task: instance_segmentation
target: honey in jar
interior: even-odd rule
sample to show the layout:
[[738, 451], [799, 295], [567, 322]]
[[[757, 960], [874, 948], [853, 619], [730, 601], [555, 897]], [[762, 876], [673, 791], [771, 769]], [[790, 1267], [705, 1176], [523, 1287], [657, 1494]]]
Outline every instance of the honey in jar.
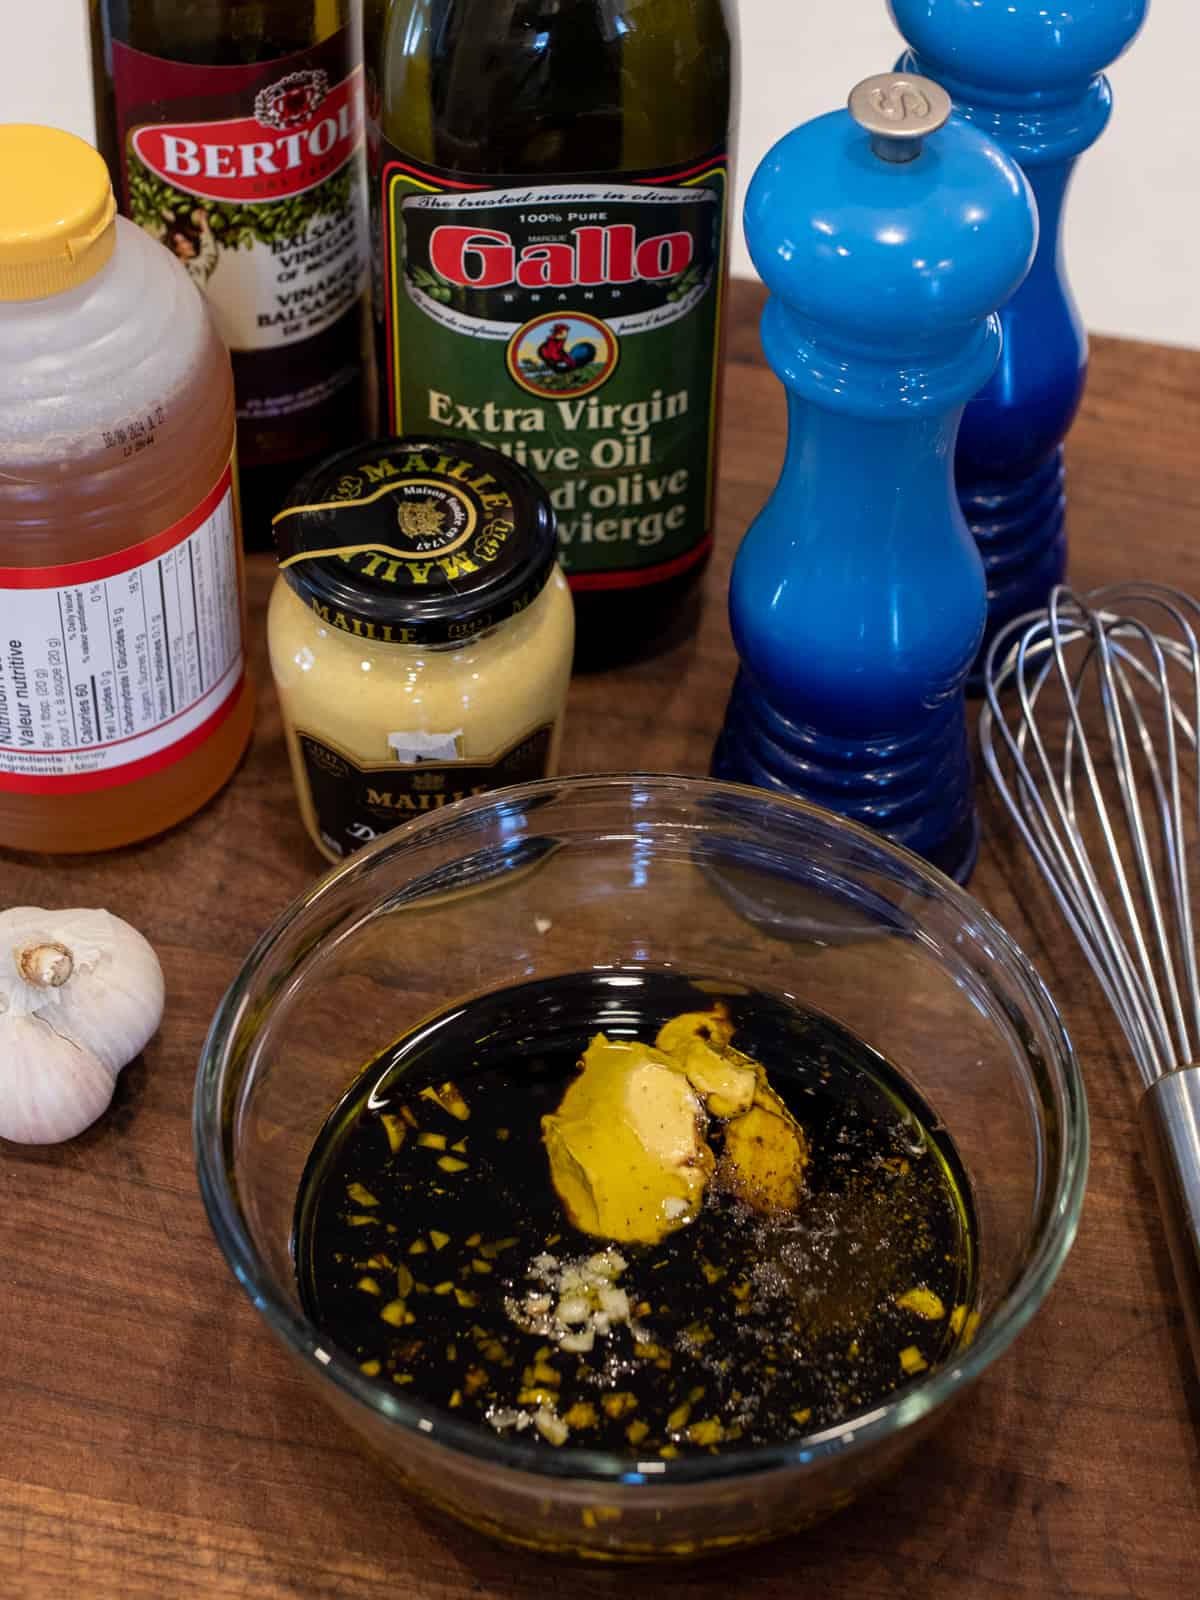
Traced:
[[6, 174], [0, 224], [0, 846], [41, 851], [87, 851], [119, 846], [164, 830], [197, 810], [231, 776], [249, 736], [254, 700], [245, 672], [243, 596], [234, 459], [234, 409], [230, 363], [197, 288], [170, 252], [116, 213], [107, 170], [90, 146], [68, 134], [35, 125], [0, 126], [0, 169]]

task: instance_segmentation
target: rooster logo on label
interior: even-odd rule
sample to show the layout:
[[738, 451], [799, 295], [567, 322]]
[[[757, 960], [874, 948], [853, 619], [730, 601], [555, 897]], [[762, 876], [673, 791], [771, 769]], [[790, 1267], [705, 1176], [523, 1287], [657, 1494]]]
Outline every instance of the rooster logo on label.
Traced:
[[539, 397], [576, 397], [593, 392], [609, 379], [619, 360], [619, 341], [609, 325], [585, 313], [556, 313], [535, 318], [520, 328], [508, 343], [507, 364], [511, 378], [523, 389]]

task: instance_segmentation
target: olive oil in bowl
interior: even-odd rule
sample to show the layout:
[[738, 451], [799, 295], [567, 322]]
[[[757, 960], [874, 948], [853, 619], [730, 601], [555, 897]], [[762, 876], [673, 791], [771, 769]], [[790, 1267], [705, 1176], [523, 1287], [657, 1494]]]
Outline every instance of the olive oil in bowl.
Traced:
[[[974, 1330], [975, 1224], [967, 1178], [952, 1142], [910, 1084], [878, 1054], [830, 1019], [775, 995], [642, 968], [576, 974], [501, 990], [435, 1016], [382, 1053], [358, 1077], [321, 1130], [303, 1176], [296, 1204], [294, 1254], [305, 1312], [370, 1377], [426, 1405], [547, 1449], [577, 1445], [652, 1459], [797, 1439], [852, 1419], [945, 1360]], [[563, 1097], [614, 1043], [668, 1044], [688, 1018], [748, 1089], [735, 1106], [726, 1081], [695, 1118], [694, 1148], [667, 1129], [665, 1101], [578, 1099], [572, 1122]], [[687, 1105], [696, 1102], [698, 1075], [654, 1048], [630, 1053]], [[624, 1119], [671, 1166], [662, 1196], [645, 1194], [646, 1147], [631, 1145], [628, 1163], [609, 1160], [627, 1134]]]

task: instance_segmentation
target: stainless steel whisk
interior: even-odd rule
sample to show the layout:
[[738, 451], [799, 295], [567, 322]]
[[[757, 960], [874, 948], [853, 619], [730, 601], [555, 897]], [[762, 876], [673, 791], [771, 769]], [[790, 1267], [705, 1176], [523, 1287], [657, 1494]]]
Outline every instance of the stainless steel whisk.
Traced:
[[988, 654], [980, 735], [986, 767], [1113, 1008], [1143, 1080], [1138, 1118], [1159, 1199], [1195, 1364], [1200, 1373], [1200, 991], [1192, 907], [1192, 857], [1200, 847], [1200, 642], [1200, 604], [1179, 591], [1148, 583], [1128, 583], [1080, 595], [1056, 588], [1046, 610], [1018, 618], [997, 635]]

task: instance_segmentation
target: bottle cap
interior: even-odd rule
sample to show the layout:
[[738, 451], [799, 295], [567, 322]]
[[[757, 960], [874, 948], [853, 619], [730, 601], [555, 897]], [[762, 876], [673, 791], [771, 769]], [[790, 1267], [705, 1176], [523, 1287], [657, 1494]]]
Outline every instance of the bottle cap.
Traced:
[[0, 170], [4, 175], [0, 220], [0, 301], [15, 301], [48, 297], [84, 283], [104, 266], [114, 250], [116, 208], [107, 167], [97, 151], [80, 138], [55, 128], [28, 124], [0, 124]]
[[449, 644], [465, 642], [524, 610], [542, 591], [558, 558], [555, 518], [547, 493], [532, 475], [493, 448], [459, 438], [422, 436], [366, 442], [330, 457], [304, 476], [272, 523], [280, 567], [286, 582], [325, 622], [354, 635], [388, 643]]

